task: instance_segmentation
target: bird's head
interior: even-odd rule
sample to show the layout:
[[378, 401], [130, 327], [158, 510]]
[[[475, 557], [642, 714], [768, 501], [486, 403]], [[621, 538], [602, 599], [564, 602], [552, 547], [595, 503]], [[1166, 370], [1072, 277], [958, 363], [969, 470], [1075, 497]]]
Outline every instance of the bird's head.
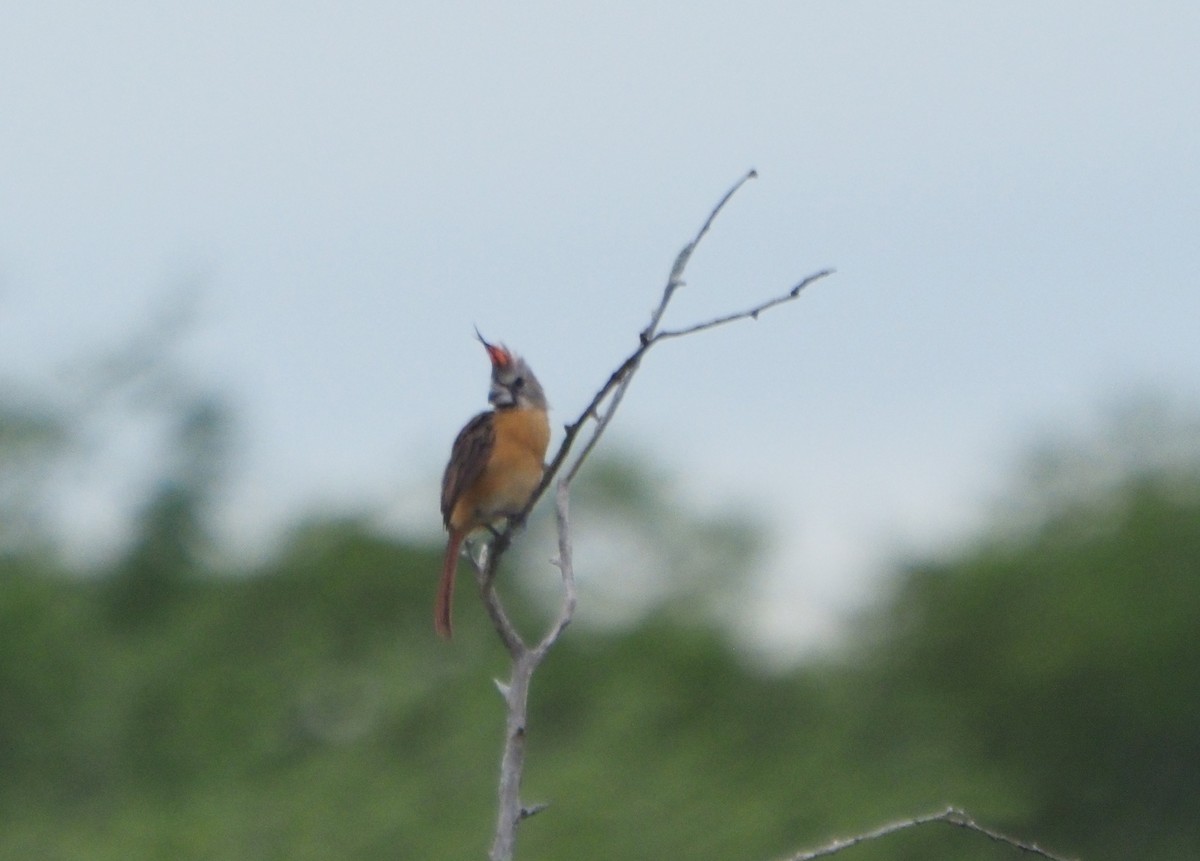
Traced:
[[487, 351], [492, 364], [492, 372], [488, 400], [497, 409], [520, 408], [546, 410], [548, 406], [542, 387], [525, 360], [503, 346], [487, 342], [477, 330], [476, 335]]

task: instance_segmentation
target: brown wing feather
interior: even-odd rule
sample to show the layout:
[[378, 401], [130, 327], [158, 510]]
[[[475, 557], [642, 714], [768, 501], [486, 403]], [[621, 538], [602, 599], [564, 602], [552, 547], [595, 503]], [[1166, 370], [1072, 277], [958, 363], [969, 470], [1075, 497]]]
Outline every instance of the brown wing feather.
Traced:
[[464, 492], [477, 481], [489, 459], [495, 441], [494, 412], [488, 411], [479, 414], [469, 421], [460, 432], [453, 443], [451, 456], [443, 477], [441, 503], [444, 524], [448, 527], [451, 514], [455, 504]]

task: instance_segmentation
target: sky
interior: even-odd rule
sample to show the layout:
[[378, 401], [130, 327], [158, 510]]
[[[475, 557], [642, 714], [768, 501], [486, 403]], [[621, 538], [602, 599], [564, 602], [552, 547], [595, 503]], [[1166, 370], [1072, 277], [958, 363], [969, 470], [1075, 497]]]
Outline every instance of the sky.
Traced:
[[[437, 484], [454, 433], [485, 402], [487, 367], [472, 327], [526, 355], [545, 386], [558, 424], [572, 419], [636, 341], [677, 254], [724, 192], [751, 167], [760, 175], [738, 193], [696, 254], [666, 322], [679, 326], [756, 304], [826, 266], [838, 272], [762, 318], [655, 347], [628, 396], [609, 442], [658, 463], [697, 509], [746, 508], [765, 523], [772, 546], [751, 589], [763, 636], [800, 643], [827, 638], [846, 609], [876, 590], [888, 559], [945, 544], [977, 522], [1030, 443], [1049, 431], [1087, 427], [1112, 400], [1149, 389], [1189, 405], [1200, 403], [1200, 51], [1200, 7], [1188, 2], [896, 3], [869, 2], [329, 3], [215, 1], [203, 4], [18, 2], [6, 5], [0, 49], [0, 383], [52, 391], [72, 362], [117, 346], [186, 292], [196, 311], [176, 350], [190, 376], [228, 399], [236, 419], [236, 468], [223, 505], [225, 528], [250, 544], [310, 511], [344, 507], [375, 512], [399, 534], [438, 535]], [[106, 466], [63, 491], [62, 514], [82, 543], [120, 540], [146, 459], [136, 438], [118, 439], [99, 453]]]

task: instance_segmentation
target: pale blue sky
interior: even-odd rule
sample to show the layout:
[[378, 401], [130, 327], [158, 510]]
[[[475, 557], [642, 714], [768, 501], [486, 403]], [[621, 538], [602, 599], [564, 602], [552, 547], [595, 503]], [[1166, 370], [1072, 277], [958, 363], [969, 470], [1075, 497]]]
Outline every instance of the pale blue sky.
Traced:
[[[678, 472], [697, 501], [753, 501], [776, 539], [763, 592], [773, 630], [820, 632], [892, 547], [925, 545], [963, 528], [1000, 485], [1023, 444], [1045, 429], [1084, 424], [1105, 401], [1145, 386], [1200, 403], [1200, 7], [1188, 2], [911, 3], [216, 3], [8, 3], [0, 36], [0, 355], [6, 380], [52, 380], [64, 361], [113, 342], [144, 323], [180, 280], [200, 279], [200, 317], [182, 352], [197, 377], [229, 394], [239, 417], [237, 477], [227, 504], [230, 529], [258, 535], [319, 504], [348, 504], [384, 512], [402, 529], [432, 534], [439, 528], [435, 487], [453, 433], [484, 401], [487, 365], [471, 337], [473, 324], [529, 357], [562, 421], [571, 417], [634, 342], [676, 253], [727, 187], [751, 166], [762, 175], [739, 194], [696, 257], [670, 320], [685, 323], [755, 302], [826, 265], [839, 271], [804, 298], [757, 321], [656, 350], [625, 404], [618, 435]], [[100, 534], [121, 527], [111, 480], [70, 501], [77, 522]], [[138, 466], [139, 452], [116, 448], [111, 473]]]

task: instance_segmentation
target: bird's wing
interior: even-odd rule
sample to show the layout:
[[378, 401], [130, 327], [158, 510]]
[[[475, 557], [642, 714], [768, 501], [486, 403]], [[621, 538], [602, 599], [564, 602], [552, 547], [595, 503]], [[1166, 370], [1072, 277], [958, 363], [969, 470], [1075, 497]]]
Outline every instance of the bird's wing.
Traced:
[[454, 441], [450, 459], [445, 471], [442, 484], [441, 507], [444, 522], [447, 527], [454, 507], [463, 493], [477, 481], [488, 461], [495, 442], [494, 412], [488, 411], [475, 416], [460, 432]]

